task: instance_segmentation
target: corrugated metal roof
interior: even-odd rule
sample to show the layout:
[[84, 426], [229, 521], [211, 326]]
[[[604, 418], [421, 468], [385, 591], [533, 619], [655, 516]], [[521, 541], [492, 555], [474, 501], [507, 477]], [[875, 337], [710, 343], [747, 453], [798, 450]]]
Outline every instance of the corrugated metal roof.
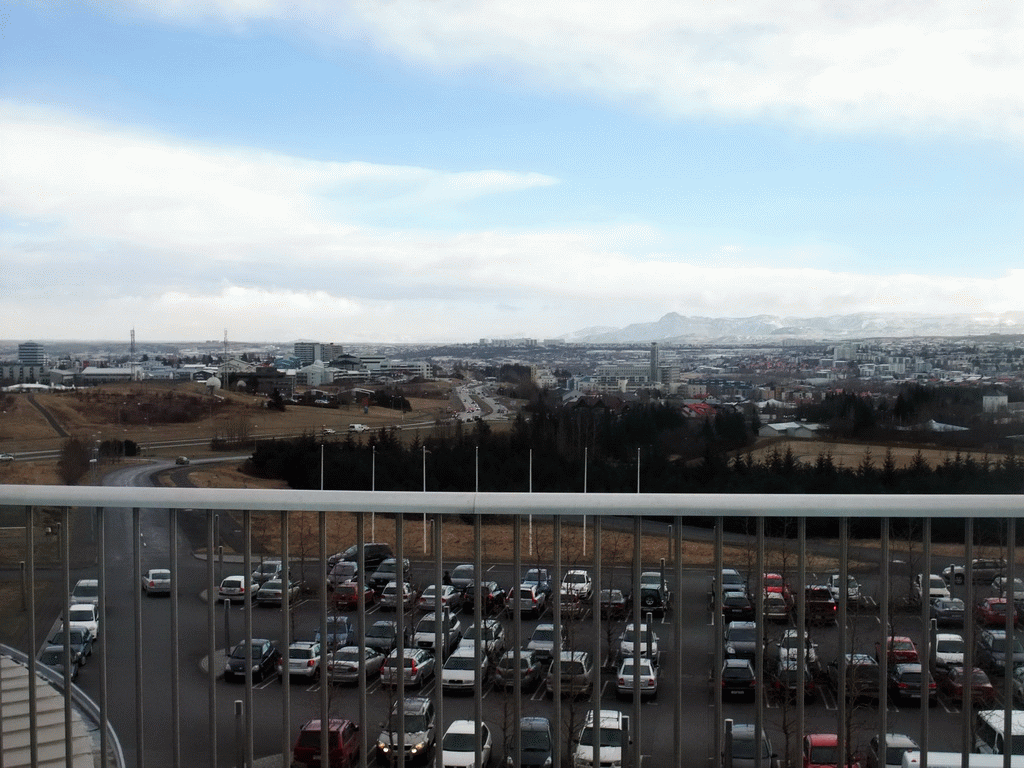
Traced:
[[[2, 725], [2, 765], [9, 768], [31, 765], [29, 710], [29, 676], [28, 669], [7, 656], [0, 656], [0, 721]], [[63, 694], [37, 675], [36, 684], [36, 735], [38, 747], [38, 766], [65, 766], [65, 719]], [[73, 759], [70, 768], [94, 768], [94, 742], [78, 712], [72, 709], [72, 723]]]

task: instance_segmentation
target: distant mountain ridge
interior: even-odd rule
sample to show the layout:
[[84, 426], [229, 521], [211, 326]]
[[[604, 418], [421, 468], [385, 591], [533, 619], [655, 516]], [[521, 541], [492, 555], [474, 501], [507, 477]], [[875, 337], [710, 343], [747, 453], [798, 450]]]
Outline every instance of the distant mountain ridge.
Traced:
[[586, 328], [563, 336], [566, 341], [594, 343], [681, 342], [699, 340], [744, 341], [794, 339], [830, 339], [883, 337], [957, 336], [995, 334], [1024, 334], [1024, 312], [1009, 312], [994, 314], [944, 315], [860, 313], [845, 315], [807, 318], [758, 315], [741, 318], [718, 318], [681, 315], [671, 311], [655, 322], [635, 323], [620, 329], [597, 327]]

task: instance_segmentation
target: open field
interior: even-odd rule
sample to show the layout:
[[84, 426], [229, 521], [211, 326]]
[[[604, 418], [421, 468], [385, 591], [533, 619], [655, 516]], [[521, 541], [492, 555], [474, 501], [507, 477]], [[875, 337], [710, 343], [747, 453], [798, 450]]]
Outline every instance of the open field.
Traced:
[[[901, 469], [909, 466], [919, 451], [926, 463], [933, 467], [955, 458], [958, 451], [914, 446], [894, 446], [870, 445], [822, 440], [794, 439], [780, 439], [761, 444], [750, 452], [756, 461], [763, 461], [776, 449], [781, 455], [791, 448], [794, 457], [800, 464], [813, 465], [820, 455], [831, 455], [835, 467], [856, 468], [864, 459], [866, 451], [870, 451], [872, 464], [879, 469], [885, 460], [887, 450], [891, 450], [897, 468]], [[979, 463], [987, 457], [990, 462], [1002, 460], [1002, 454], [971, 453], [960, 451], [961, 458], [965, 460], [969, 454]]]

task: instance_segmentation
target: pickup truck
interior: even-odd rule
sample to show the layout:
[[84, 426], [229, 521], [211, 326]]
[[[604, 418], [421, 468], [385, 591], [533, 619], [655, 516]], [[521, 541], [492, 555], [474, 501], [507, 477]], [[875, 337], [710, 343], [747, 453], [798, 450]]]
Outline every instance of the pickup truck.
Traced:
[[809, 624], [832, 624], [837, 622], [838, 608], [835, 600], [828, 586], [824, 585], [812, 585], [805, 588], [806, 620]]

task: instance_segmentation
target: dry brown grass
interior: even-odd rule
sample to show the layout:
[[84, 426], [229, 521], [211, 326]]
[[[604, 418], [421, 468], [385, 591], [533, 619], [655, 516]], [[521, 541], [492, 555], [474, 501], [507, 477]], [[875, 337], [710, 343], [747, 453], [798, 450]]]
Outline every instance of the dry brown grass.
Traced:
[[[910, 466], [919, 450], [924, 461], [934, 468], [948, 459], [955, 460], [957, 449], [941, 449], [912, 446], [884, 446], [801, 439], [782, 439], [761, 445], [751, 452], [755, 460], [763, 461], [776, 449], [782, 456], [791, 448], [795, 459], [802, 464], [813, 465], [820, 455], [831, 455], [833, 462], [837, 467], [856, 468], [864, 461], [866, 451], [870, 451], [871, 460], [874, 466], [880, 469], [885, 459], [887, 450], [891, 450], [896, 467], [901, 469]], [[966, 459], [969, 454], [979, 463], [987, 457], [991, 461], [1001, 460], [1004, 455], [961, 451], [961, 458]]]

